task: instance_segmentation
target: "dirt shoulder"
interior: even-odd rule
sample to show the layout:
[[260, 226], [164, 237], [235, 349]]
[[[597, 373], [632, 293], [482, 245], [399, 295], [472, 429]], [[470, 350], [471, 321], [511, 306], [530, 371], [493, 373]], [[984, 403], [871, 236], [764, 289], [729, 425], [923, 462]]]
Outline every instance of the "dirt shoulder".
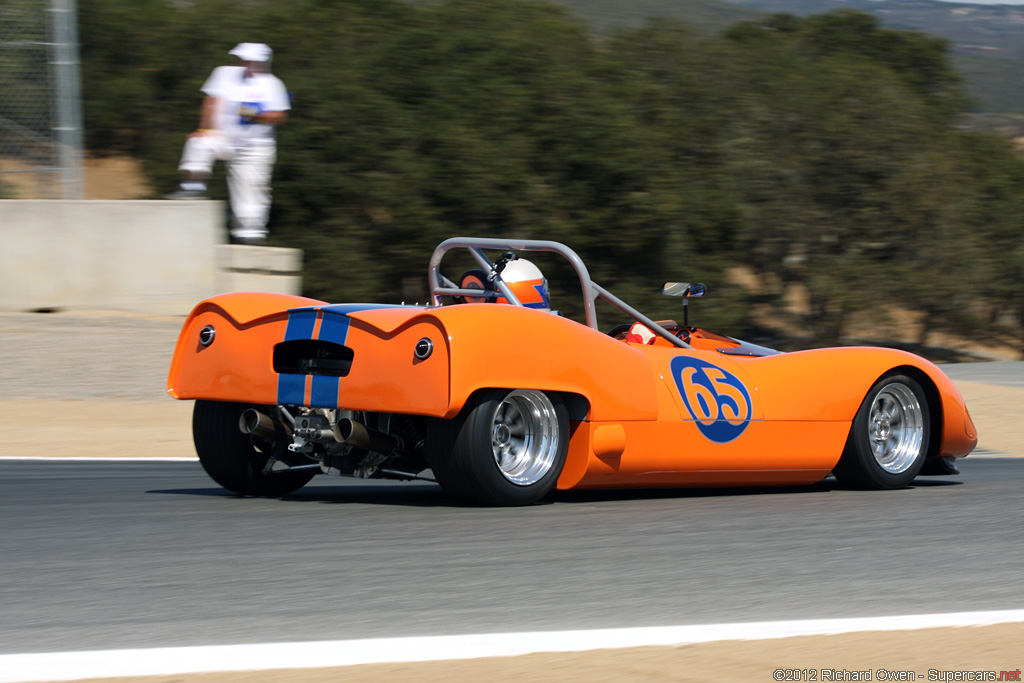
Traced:
[[1024, 668], [1024, 623], [990, 626], [875, 632], [751, 641], [723, 641], [667, 647], [650, 647], [582, 652], [537, 654], [515, 657], [398, 664], [365, 665], [324, 669], [303, 669], [106, 679], [91, 679], [92, 683], [221, 683], [324, 683], [341, 680], [353, 683], [439, 683], [451, 681], [532, 681], [536, 683], [646, 681], [732, 681], [767, 682], [776, 680], [815, 681], [846, 680], [994, 680], [998, 678], [958, 678], [947, 672], [1014, 672]]
[[[169, 398], [157, 401], [101, 400], [82, 401], [34, 399], [15, 401], [0, 401], [0, 410], [7, 417], [0, 425], [0, 456], [15, 457], [82, 458], [195, 458], [191, 427], [192, 401], [176, 401]], [[25, 425], [41, 425], [45, 423], [46, 437], [42, 439], [36, 430]]]
[[1020, 427], [1019, 421], [1024, 401], [1024, 389], [987, 384], [970, 381], [957, 381], [955, 384], [963, 396], [979, 435], [979, 449], [1017, 457], [1024, 457], [1024, 431]]

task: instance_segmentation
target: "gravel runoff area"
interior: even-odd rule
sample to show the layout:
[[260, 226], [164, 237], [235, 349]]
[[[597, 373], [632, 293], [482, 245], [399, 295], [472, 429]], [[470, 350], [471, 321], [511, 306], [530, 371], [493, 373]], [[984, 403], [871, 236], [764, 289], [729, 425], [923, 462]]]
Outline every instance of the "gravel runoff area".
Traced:
[[[166, 393], [166, 373], [183, 319], [109, 312], [0, 313], [0, 407], [6, 418], [0, 425], [0, 456], [133, 457], [142, 456], [192, 457], [190, 421], [191, 403], [171, 400]], [[1019, 670], [1024, 649], [1024, 623], [1001, 626], [792, 638], [769, 641], [733, 641], [675, 647], [641, 648], [451, 662], [362, 666], [338, 670], [301, 670], [124, 679], [140, 683], [237, 681], [318, 683], [342, 679], [364, 681], [534, 680], [653, 681], [769, 681], [778, 667], [804, 675], [810, 671], [823, 681], [823, 664], [837, 671], [926, 671], [937, 668], [942, 674], [985, 669]], [[1018, 420], [1024, 388], [957, 380], [981, 434], [980, 454], [993, 452], [1024, 457], [1024, 438]]]
[[3, 400], [39, 399], [44, 400], [166, 400], [166, 381], [169, 364], [184, 317], [152, 317], [111, 312], [69, 312], [65, 313], [0, 313], [0, 384]]

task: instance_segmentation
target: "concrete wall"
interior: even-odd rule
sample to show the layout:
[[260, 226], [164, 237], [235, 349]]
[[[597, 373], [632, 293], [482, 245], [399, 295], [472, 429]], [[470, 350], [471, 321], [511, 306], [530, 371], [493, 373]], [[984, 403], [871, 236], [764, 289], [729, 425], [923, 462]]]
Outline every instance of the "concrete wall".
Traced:
[[245, 289], [298, 293], [301, 287], [301, 250], [226, 245], [223, 203], [209, 201], [59, 201], [13, 200], [0, 203], [0, 311], [79, 308], [127, 310], [158, 314], [185, 314], [200, 300], [221, 292]]
[[221, 244], [215, 250], [217, 270], [217, 288], [218, 292], [243, 291], [262, 291], [301, 295], [302, 250], [255, 246], [233, 245]]

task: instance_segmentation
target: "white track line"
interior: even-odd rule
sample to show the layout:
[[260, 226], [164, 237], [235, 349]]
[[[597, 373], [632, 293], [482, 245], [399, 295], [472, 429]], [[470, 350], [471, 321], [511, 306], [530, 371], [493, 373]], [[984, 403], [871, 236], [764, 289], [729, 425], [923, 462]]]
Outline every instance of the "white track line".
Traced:
[[892, 631], [942, 627], [962, 627], [1024, 622], [1024, 609], [881, 617], [807, 620], [570, 631], [392, 638], [315, 642], [161, 648], [125, 650], [0, 655], [0, 683], [18, 683], [135, 676], [175, 675], [192, 673], [338, 667], [365, 664], [447, 660], [513, 656], [546, 652], [571, 652], [651, 646], [667, 646], [728, 640], [757, 640], [870, 631]]

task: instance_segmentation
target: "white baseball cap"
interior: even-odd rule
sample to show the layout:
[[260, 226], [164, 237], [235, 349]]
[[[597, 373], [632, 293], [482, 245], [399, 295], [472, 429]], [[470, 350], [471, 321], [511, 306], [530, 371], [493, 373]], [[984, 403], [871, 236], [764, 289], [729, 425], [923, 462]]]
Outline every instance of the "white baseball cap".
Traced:
[[271, 59], [273, 52], [271, 48], [265, 44], [259, 43], [240, 43], [228, 53], [244, 61], [259, 62], [266, 62]]

